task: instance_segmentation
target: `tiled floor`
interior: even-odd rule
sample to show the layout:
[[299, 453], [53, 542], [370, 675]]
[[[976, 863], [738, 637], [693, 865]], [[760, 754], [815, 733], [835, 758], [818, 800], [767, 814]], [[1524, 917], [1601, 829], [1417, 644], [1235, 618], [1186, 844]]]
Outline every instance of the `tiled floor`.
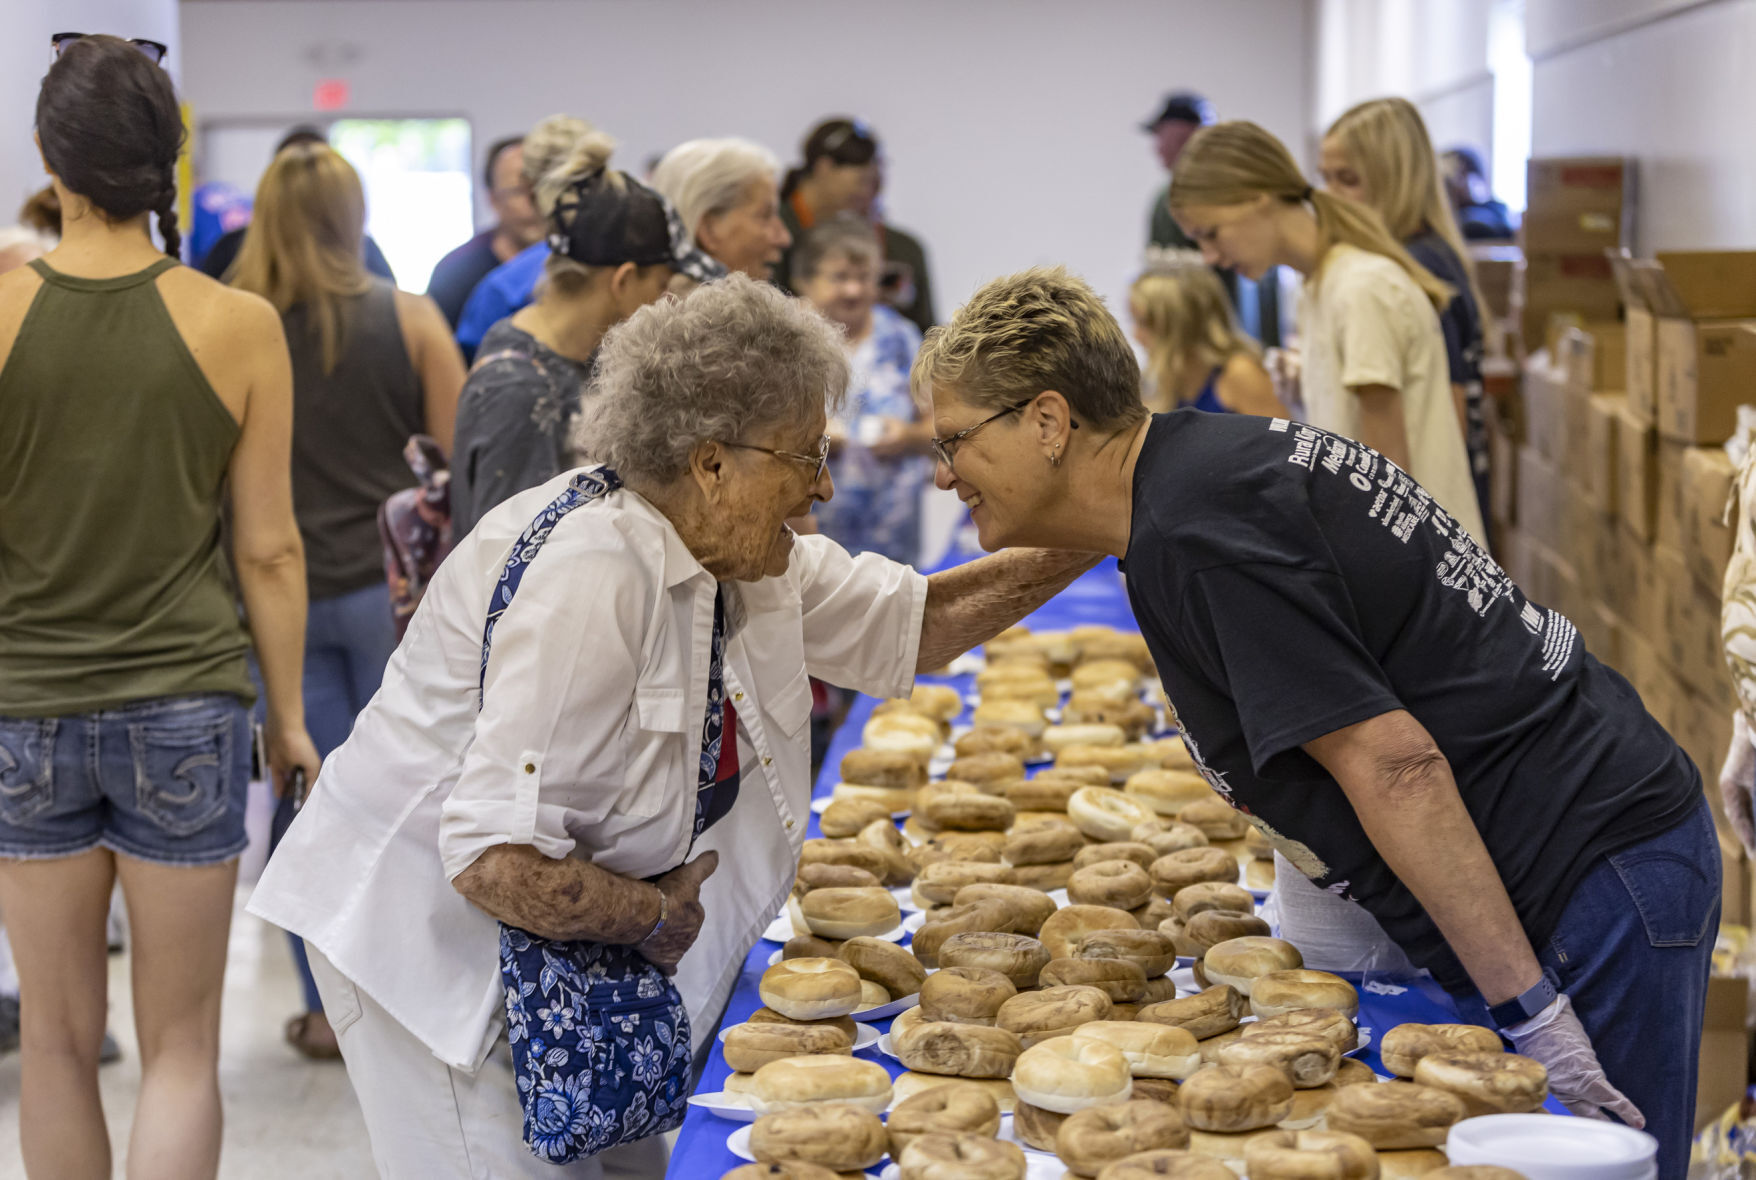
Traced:
[[[311, 1063], [295, 1055], [281, 1040], [281, 1025], [300, 1007], [299, 990], [283, 933], [242, 911], [248, 888], [241, 887], [232, 930], [223, 1014], [220, 1077], [226, 1117], [221, 1176], [243, 1180], [357, 1180], [374, 1176], [363, 1123], [341, 1062]], [[134, 1044], [127, 955], [110, 957], [111, 1028], [124, 1046], [124, 1060], [102, 1069], [102, 1092], [112, 1136], [116, 1176], [123, 1176], [127, 1136], [138, 1092], [139, 1073]], [[19, 1059], [14, 1055], [0, 1060], [0, 1180], [24, 1177], [18, 1146]], [[253, 837], [265, 829], [265, 802], [253, 799], [251, 825]], [[253, 878], [261, 856], [259, 839], [243, 865], [243, 875]]]

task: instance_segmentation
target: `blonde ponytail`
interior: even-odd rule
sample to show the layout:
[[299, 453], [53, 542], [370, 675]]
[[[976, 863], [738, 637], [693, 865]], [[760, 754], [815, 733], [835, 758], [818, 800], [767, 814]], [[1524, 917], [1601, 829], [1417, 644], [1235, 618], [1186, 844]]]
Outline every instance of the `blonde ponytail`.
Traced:
[[[1454, 294], [1451, 288], [1418, 264], [1394, 238], [1376, 212], [1332, 193], [1313, 190], [1285, 145], [1259, 125], [1246, 121], [1229, 121], [1198, 130], [1179, 156], [1167, 199], [1172, 209], [1245, 204], [1263, 195], [1288, 204], [1310, 203], [1319, 229], [1319, 259], [1326, 259], [1332, 247], [1343, 243], [1389, 258], [1401, 266], [1440, 310], [1447, 306]], [[1320, 280], [1322, 261], [1312, 278]]]
[[[604, 132], [594, 130], [584, 134], [573, 143], [569, 151], [536, 182], [534, 192], [536, 207], [547, 212], [553, 210], [562, 193], [574, 182], [606, 169], [617, 143]], [[604, 180], [620, 191], [622, 181], [620, 173], [608, 172]]]

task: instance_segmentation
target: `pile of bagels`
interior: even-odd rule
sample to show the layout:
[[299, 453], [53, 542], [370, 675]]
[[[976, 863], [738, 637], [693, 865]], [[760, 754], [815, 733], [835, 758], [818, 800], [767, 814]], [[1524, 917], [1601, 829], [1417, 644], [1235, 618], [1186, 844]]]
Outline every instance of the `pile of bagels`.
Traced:
[[[1140, 637], [1095, 627], [1048, 635], [1012, 631], [989, 644], [972, 728], [957, 738], [950, 770], [936, 782], [927, 773], [966, 704], [953, 688], [931, 684], [875, 710], [822, 818], [823, 838], [806, 841], [790, 909], [796, 934], [758, 984], [763, 1007], [723, 1037], [732, 1091], [758, 1113], [749, 1144], [758, 1161], [727, 1178], [853, 1176], [891, 1157], [901, 1180], [1024, 1180], [1029, 1150], [1057, 1155], [1068, 1179], [1349, 1180], [1424, 1175], [1441, 1180], [1506, 1180], [1504, 1169], [1448, 1168], [1439, 1148], [1456, 1122], [1478, 1114], [1537, 1111], [1547, 1096], [1546, 1071], [1479, 1026], [1406, 1024], [1383, 1032], [1379, 1050], [1392, 1082], [1346, 1055], [1359, 1046], [1357, 991], [1340, 976], [1306, 968], [1297, 946], [1271, 936], [1250, 891], [1272, 881], [1272, 851], [1257, 829], [1209, 788], [1178, 737], [1151, 739], [1159, 709], [1146, 694], [1152, 666]], [[883, 1065], [853, 1056], [855, 1013], [912, 998], [890, 1027], [888, 1049], [907, 1069], [893, 1081]], [[897, 887], [907, 885], [922, 922], [907, 947], [886, 939], [900, 922]], [[1182, 958], [1199, 988], [1183, 995], [1169, 976]], [[1062, 677], [1073, 681], [1058, 724], [1048, 724]], [[1015, 1142], [995, 1138], [1008, 1112]], [[1055, 760], [1027, 779], [1025, 763]]]

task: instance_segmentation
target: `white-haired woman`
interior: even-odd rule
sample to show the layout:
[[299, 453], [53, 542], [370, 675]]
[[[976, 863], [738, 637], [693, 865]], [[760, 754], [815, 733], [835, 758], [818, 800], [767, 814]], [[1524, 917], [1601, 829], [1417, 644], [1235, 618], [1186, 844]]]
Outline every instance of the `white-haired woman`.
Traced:
[[776, 278], [776, 268], [793, 240], [780, 215], [778, 176], [781, 166], [776, 156], [761, 145], [739, 138], [693, 139], [674, 148], [658, 163], [651, 176], [653, 186], [675, 206], [698, 247], [729, 269], [764, 281]]
[[881, 696], [906, 695], [914, 676], [998, 632], [1068, 583], [1089, 557], [1019, 550], [927, 578], [873, 553], [855, 558], [824, 537], [795, 537], [782, 522], [834, 493], [825, 472], [827, 411], [842, 398], [849, 375], [838, 332], [803, 304], [736, 274], [687, 296], [646, 306], [606, 335], [579, 429], [600, 465], [569, 471], [492, 509], [439, 569], [376, 697], [324, 773], [251, 902], [253, 911], [304, 936], [385, 1176], [659, 1175], [663, 1131], [679, 1122], [692, 1051], [706, 1043], [749, 949], [788, 895], [809, 816], [809, 675]]

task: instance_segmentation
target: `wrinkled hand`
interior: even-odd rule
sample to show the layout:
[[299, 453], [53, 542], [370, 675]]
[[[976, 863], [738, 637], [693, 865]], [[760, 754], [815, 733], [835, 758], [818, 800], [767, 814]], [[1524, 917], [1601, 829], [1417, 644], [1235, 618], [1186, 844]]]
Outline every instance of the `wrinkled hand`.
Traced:
[[1748, 854], [1756, 855], [1756, 808], [1753, 804], [1752, 792], [1756, 790], [1756, 750], [1748, 724], [1739, 709], [1734, 715], [1734, 731], [1719, 781], [1724, 811], [1730, 824]]
[[302, 727], [295, 730], [279, 730], [271, 728], [264, 734], [270, 784], [277, 799], [285, 796], [290, 788], [295, 770], [303, 770], [308, 789], [316, 784], [322, 760], [306, 730]]
[[1611, 1113], [1633, 1128], [1645, 1127], [1644, 1115], [1606, 1078], [1587, 1034], [1573, 1010], [1570, 998], [1563, 993], [1547, 1009], [1528, 1020], [1505, 1030], [1519, 1053], [1542, 1063], [1548, 1071], [1550, 1091], [1573, 1114], [1607, 1121]]
[[680, 960], [696, 940], [704, 921], [704, 910], [699, 901], [700, 887], [717, 868], [718, 856], [717, 851], [709, 851], [659, 878], [655, 883], [667, 900], [667, 911], [663, 928], [653, 937], [638, 944], [636, 949], [649, 961], [667, 975], [673, 975]]

